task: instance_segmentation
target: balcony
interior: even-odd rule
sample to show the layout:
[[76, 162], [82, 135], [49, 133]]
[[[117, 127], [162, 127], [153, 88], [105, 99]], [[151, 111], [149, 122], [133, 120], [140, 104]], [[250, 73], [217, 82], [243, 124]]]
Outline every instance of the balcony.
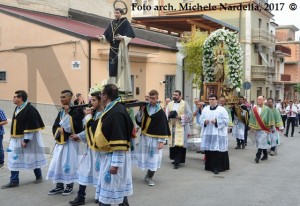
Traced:
[[275, 71], [275, 67], [272, 67], [264, 65], [252, 65], [251, 70], [251, 79], [253, 80], [257, 80], [264, 81], [268, 80], [269, 77], [275, 75], [276, 69]]
[[251, 30], [252, 42], [254, 43], [258, 43], [263, 45], [267, 47], [269, 47], [275, 44], [275, 36], [269, 32], [265, 30], [261, 29], [253, 29]]
[[275, 49], [274, 55], [278, 57], [287, 57], [291, 56], [291, 49], [288, 47], [281, 45], [277, 45], [276, 44]]
[[281, 74], [281, 81], [291, 81], [291, 75], [287, 74]]

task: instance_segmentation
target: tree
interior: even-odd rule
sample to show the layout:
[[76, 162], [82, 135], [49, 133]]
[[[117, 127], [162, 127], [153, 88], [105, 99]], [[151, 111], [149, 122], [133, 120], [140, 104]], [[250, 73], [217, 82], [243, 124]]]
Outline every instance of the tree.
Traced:
[[294, 89], [296, 93], [297, 91], [299, 94], [300, 90], [300, 83], [298, 83], [294, 85]]
[[193, 83], [197, 85], [198, 88], [202, 88], [203, 82], [203, 75], [202, 58], [202, 54], [204, 41], [208, 38], [208, 33], [206, 32], [201, 32], [200, 30], [196, 30], [195, 32], [188, 34], [184, 35], [182, 44], [183, 46], [183, 52], [185, 56], [184, 64], [184, 68], [183, 69], [187, 71], [188, 77], [188, 78], [192, 77], [193, 81]]

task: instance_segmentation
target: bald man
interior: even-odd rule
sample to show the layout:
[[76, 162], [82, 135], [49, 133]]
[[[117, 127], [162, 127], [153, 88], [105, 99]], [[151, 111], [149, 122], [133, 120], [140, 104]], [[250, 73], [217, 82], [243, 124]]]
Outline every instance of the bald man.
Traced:
[[260, 159], [263, 161], [268, 159], [267, 149], [271, 148], [270, 147], [270, 142], [269, 138], [270, 138], [269, 134], [272, 133], [271, 128], [275, 126], [275, 123], [273, 115], [271, 109], [267, 106], [264, 105], [264, 98], [260, 95], [257, 99], [257, 106], [254, 106], [253, 111], [250, 115], [250, 119], [249, 126], [253, 132], [254, 131], [255, 131], [256, 143], [256, 145], [258, 149], [256, 154], [255, 163], [259, 163], [260, 158], [262, 153], [263, 153], [263, 157]]

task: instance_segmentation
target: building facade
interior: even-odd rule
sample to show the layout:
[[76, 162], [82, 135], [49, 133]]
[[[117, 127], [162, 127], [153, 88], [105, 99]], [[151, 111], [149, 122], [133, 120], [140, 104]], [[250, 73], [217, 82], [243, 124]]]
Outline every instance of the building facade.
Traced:
[[[0, 105], [10, 117], [14, 108], [11, 101], [15, 91], [21, 89], [28, 91], [30, 101], [36, 105], [47, 125], [51, 125], [60, 106], [60, 92], [65, 89], [70, 89], [75, 93], [81, 93], [87, 101], [89, 88], [102, 81], [108, 79], [108, 58], [109, 44], [100, 44], [96, 36], [103, 33], [105, 28], [98, 27], [67, 18], [29, 11], [10, 7], [0, 6], [0, 95]], [[166, 76], [176, 74], [176, 54], [177, 50], [160, 44], [155, 43], [139, 38], [135, 38], [130, 42], [129, 51], [134, 98], [144, 100], [145, 92], [155, 88], [160, 94], [160, 98], [164, 100], [165, 89], [163, 82]]]
[[[1, 4], [4, 5], [24, 9], [34, 11], [62, 16], [67, 16], [69, 15], [68, 11], [71, 9], [83, 11], [87, 13], [90, 13], [109, 18], [114, 18], [113, 9], [113, 5], [116, 0], [86, 0], [82, 1], [74, 0], [1, 0]], [[126, 15], [129, 19], [131, 16], [131, 0], [121, 0], [126, 3], [128, 13]], [[116, 7], [124, 8], [124, 4], [118, 3], [117, 2]]]
[[276, 38], [278, 42], [278, 48], [281, 45], [290, 49], [291, 51], [291, 56], [286, 58], [285, 60], [284, 67], [284, 75], [281, 76], [281, 82], [283, 82], [285, 90], [284, 97], [284, 99], [289, 100], [295, 100], [293, 99], [299, 100], [299, 97], [298, 92], [295, 92], [294, 86], [300, 82], [300, 40], [295, 39], [295, 33], [300, 30], [299, 29], [293, 25], [283, 25], [276, 28]]
[[[246, 91], [241, 87], [241, 94], [245, 96], [248, 100], [255, 100], [257, 96], [261, 95], [265, 97], [265, 98], [272, 97], [276, 99], [282, 99], [284, 95], [284, 87], [281, 85], [275, 85], [274, 82], [280, 81], [281, 73], [283, 75], [284, 57], [276, 55], [276, 49], [275, 45], [276, 41], [275, 36], [275, 29], [276, 25], [273, 19], [272, 20], [273, 14], [263, 9], [260, 11], [254, 8], [261, 8], [266, 1], [267, 0], [255, 0], [247, 1], [229, 0], [220, 5], [220, 2], [212, 2], [208, 0], [197, 1], [165, 0], [160, 4], [173, 6], [173, 10], [164, 11], [161, 15], [167, 16], [192, 15], [204, 14], [218, 20], [235, 27], [239, 28], [239, 38], [244, 54], [244, 77], [243, 82], [251, 82], [251, 89]], [[208, 6], [209, 4], [211, 7], [216, 6], [216, 10], [205, 9], [204, 6]], [[182, 9], [186, 5], [190, 8], [194, 6], [199, 9], [192, 10], [188, 9]], [[240, 6], [245, 6], [249, 9], [246, 10], [236, 9]]]

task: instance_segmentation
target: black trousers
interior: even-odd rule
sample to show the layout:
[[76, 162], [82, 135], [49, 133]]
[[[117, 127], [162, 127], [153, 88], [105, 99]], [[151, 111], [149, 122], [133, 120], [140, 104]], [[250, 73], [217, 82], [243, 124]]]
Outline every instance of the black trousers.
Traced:
[[286, 135], [288, 136], [290, 124], [292, 124], [292, 127], [291, 136], [293, 136], [294, 132], [295, 123], [296, 117], [288, 117], [287, 120], [287, 124]]
[[256, 154], [256, 158], [259, 159], [260, 159], [262, 153], [263, 153], [263, 157], [268, 157], [267, 149], [258, 149]]
[[86, 186], [84, 185], [79, 185], [78, 196], [80, 199], [85, 199], [86, 194], [85, 190], [86, 192]]
[[243, 140], [236, 138], [237, 143], [237, 147], [238, 146], [244, 145], [245, 141], [246, 140]]
[[[64, 183], [57, 183], [56, 186], [58, 188], [64, 188]], [[74, 184], [75, 183], [69, 183], [71, 184], [67, 184], [67, 187], [73, 188]]]
[[281, 115], [283, 123], [284, 128], [286, 128], [286, 125], [287, 115]]
[[247, 144], [247, 140], [249, 127], [247, 123], [245, 126], [244, 140], [244, 143]]

